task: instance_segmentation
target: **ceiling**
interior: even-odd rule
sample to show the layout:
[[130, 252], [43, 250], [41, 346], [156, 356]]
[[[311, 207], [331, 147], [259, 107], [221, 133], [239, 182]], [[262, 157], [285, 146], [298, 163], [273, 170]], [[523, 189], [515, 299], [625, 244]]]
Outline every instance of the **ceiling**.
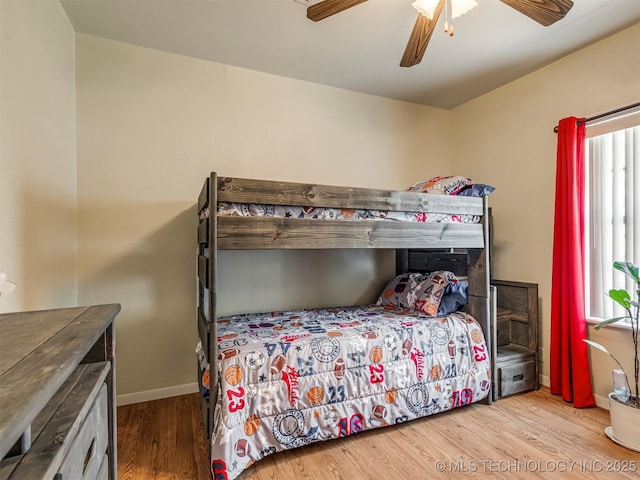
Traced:
[[449, 109], [512, 81], [562, 57], [640, 21], [640, 0], [574, 0], [574, 5], [564, 19], [548, 27], [544, 27], [497, 0], [479, 0], [476, 8], [455, 20], [455, 36], [450, 37], [437, 26], [421, 63], [411, 68], [401, 68], [399, 63], [417, 16], [410, 0], [370, 0], [319, 22], [306, 19], [306, 0], [61, 0], [62, 5], [76, 31], [159, 50], [379, 96], [442, 108]]

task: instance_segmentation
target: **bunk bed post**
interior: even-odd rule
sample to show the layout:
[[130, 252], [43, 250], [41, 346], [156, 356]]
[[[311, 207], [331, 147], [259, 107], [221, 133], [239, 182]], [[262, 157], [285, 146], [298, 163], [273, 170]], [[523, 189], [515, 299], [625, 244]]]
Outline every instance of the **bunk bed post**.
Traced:
[[408, 249], [396, 249], [396, 275], [407, 273], [409, 270], [409, 266]]
[[218, 188], [217, 174], [212, 171], [209, 181], [209, 224], [208, 235], [209, 257], [208, 274], [209, 296], [209, 307], [208, 316], [210, 324], [209, 343], [209, 349], [208, 356], [210, 364], [209, 420], [209, 430], [207, 434], [210, 442], [214, 424], [215, 409], [217, 404], [218, 367], [217, 369], [218, 351], [217, 317], [216, 312], [217, 298], [216, 294], [217, 284], [217, 195]]
[[490, 223], [487, 196], [483, 200], [483, 215], [482, 219], [484, 242], [484, 249], [468, 249], [467, 254], [469, 285], [469, 303], [470, 313], [481, 325], [485, 333], [486, 345], [490, 356], [492, 381], [491, 390], [486, 398], [486, 403], [491, 405], [493, 398], [493, 392], [495, 385], [495, 322], [493, 316], [496, 310], [491, 307], [490, 278], [490, 231], [489, 233]]

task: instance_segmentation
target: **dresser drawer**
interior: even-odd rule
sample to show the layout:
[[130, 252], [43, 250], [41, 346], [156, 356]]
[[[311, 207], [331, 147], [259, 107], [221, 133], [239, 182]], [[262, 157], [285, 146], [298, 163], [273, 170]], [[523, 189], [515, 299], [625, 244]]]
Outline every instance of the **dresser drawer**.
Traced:
[[525, 361], [523, 362], [516, 362], [503, 364], [498, 366], [499, 396], [502, 397], [530, 390], [536, 389], [535, 368], [535, 361]]
[[98, 477], [108, 444], [108, 427], [107, 423], [108, 415], [108, 398], [106, 384], [102, 384], [98, 394], [84, 420], [77, 435], [73, 440], [68, 452], [61, 464], [55, 479], [60, 480], [94, 480]]
[[[94, 476], [107, 448], [103, 445], [108, 444], [107, 404], [109, 397], [106, 382], [111, 365], [108, 361], [79, 365], [32, 423], [33, 442], [31, 448], [26, 453], [3, 459], [0, 463], [0, 479], [23, 480], [63, 480], [67, 478], [84, 479], [83, 474], [85, 457], [88, 463], [92, 457], [90, 450], [98, 454], [97, 466], [94, 471]], [[71, 469], [72, 459], [80, 457], [80, 475], [70, 477], [69, 474], [78, 470]], [[82, 436], [90, 437], [87, 444], [81, 445]], [[101, 433], [92, 436], [96, 431]]]

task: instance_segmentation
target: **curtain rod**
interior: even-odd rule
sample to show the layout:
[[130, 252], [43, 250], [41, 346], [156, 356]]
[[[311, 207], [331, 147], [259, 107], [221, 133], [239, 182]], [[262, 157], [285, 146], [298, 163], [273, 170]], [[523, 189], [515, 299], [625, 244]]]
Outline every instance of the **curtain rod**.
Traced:
[[[628, 110], [638, 107], [640, 107], [640, 102], [632, 104], [607, 112], [591, 117], [576, 122], [577, 124], [581, 124], [586, 123], [602, 118], [622, 112]], [[558, 126], [554, 126], [554, 132], [557, 133], [558, 131]]]

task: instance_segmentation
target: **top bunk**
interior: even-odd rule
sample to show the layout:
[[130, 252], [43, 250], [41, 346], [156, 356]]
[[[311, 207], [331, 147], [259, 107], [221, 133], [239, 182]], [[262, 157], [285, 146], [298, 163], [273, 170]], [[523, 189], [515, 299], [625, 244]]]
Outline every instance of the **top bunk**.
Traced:
[[[199, 243], [217, 249], [323, 249], [346, 248], [428, 249], [447, 248], [482, 249], [488, 244], [488, 232], [485, 227], [488, 210], [486, 198], [322, 185], [223, 177], [212, 174], [206, 180], [198, 198], [198, 210], [201, 221], [198, 230]], [[325, 213], [319, 219], [303, 213], [322, 208]], [[303, 211], [300, 215], [291, 212]]]

